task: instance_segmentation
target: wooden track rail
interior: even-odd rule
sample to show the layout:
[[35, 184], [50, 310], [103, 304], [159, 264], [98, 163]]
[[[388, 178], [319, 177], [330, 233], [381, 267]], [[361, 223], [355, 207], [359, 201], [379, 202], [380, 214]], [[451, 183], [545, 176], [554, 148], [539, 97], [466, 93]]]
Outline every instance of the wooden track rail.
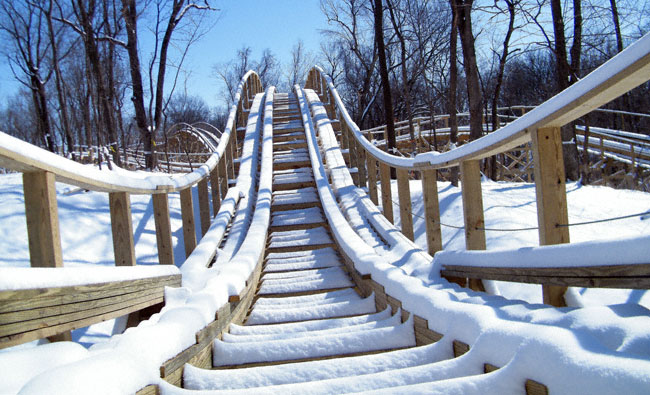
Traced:
[[[500, 129], [484, 137], [442, 154], [422, 153], [413, 158], [406, 158], [394, 156], [380, 150], [372, 144], [353, 121], [344, 106], [330, 78], [318, 67], [313, 68], [308, 75], [306, 87], [315, 91], [327, 109], [330, 119], [336, 119], [340, 124], [340, 147], [355, 153], [354, 158], [366, 157], [366, 163], [352, 159], [353, 155], [348, 157], [350, 167], [363, 167], [367, 165], [366, 174], [373, 173], [369, 180], [377, 180], [375, 163], [378, 163], [382, 192], [381, 199], [385, 217], [393, 223], [390, 183], [390, 168], [401, 170], [402, 180], [398, 177], [398, 187], [404, 189], [403, 171], [419, 172], [423, 181], [424, 200], [428, 203], [425, 210], [428, 250], [432, 255], [441, 248], [440, 215], [437, 209], [437, 190], [430, 172], [459, 165], [463, 186], [463, 200], [466, 243], [469, 250], [486, 248], [483, 212], [481, 205], [481, 190], [478, 161], [493, 155], [503, 153], [527, 143], [531, 143], [534, 160], [534, 177], [536, 188], [540, 246], [570, 242], [567, 226], [568, 219], [560, 128], [650, 79], [650, 36], [646, 36], [627, 49], [625, 54], [617, 56], [567, 90]], [[566, 287], [543, 282], [544, 302], [558, 306], [565, 306], [564, 295]], [[459, 278], [465, 283], [471, 277], [470, 286], [478, 291], [482, 288], [479, 275]], [[400, 197], [400, 214], [411, 213], [410, 199]], [[412, 221], [402, 220], [402, 231], [405, 235], [412, 234]], [[356, 177], [355, 182], [360, 187], [368, 186], [365, 178]], [[370, 195], [376, 194], [375, 185], [369, 185]], [[404, 190], [398, 191], [401, 196], [408, 194]]]

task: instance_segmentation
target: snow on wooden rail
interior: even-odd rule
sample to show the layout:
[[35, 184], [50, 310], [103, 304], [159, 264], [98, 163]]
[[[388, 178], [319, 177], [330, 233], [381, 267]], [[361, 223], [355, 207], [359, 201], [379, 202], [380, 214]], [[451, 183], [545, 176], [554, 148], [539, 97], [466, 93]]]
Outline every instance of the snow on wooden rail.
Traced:
[[[378, 253], [377, 241], [361, 235], [376, 232], [383, 236], [400, 236], [395, 228], [381, 230], [367, 217], [365, 222], [359, 190], [354, 187], [333, 130], [336, 124], [328, 120], [323, 103], [305, 88], [304, 95], [310, 99], [311, 115], [305, 107], [303, 93], [298, 91], [316, 181], [324, 211], [355, 281], [364, 293], [374, 292], [379, 309], [388, 305], [395, 311], [412, 314], [419, 344], [435, 343], [435, 347], [448, 353], [448, 359], [428, 372], [428, 381], [441, 376], [447, 380], [390, 388], [394, 392], [426, 392], [433, 388], [442, 393], [453, 391], [460, 393], [554, 393], [601, 393], [627, 386], [626, 391], [643, 393], [648, 384], [650, 365], [646, 357], [633, 356], [648, 332], [641, 327], [647, 311], [631, 310], [626, 313], [614, 307], [589, 307], [581, 309], [558, 309], [543, 305], [536, 305], [462, 288], [436, 276], [437, 269], [430, 273], [414, 270], [413, 262], [418, 254], [426, 255], [415, 246], [406, 251], [399, 247], [399, 240], [386, 254]], [[627, 347], [618, 345], [611, 330], [625, 334]], [[461, 371], [474, 371], [472, 376], [462, 377]], [[391, 380], [385, 372], [380, 379]], [[331, 186], [323, 162], [327, 164]], [[353, 388], [353, 377], [347, 385]]]
[[[341, 146], [349, 151], [350, 167], [357, 169], [356, 185], [367, 187], [371, 198], [377, 204], [377, 178], [381, 184], [383, 215], [393, 223], [390, 168], [396, 169], [402, 229], [404, 235], [413, 235], [412, 214], [408, 184], [408, 172], [420, 171], [424, 195], [428, 252], [433, 254], [442, 249], [438, 198], [435, 180], [437, 169], [460, 166], [466, 248], [470, 250], [486, 250], [486, 244], [480, 175], [480, 159], [503, 152], [531, 141], [534, 159], [534, 176], [536, 187], [540, 246], [570, 242], [568, 228], [557, 225], [568, 224], [568, 219], [560, 127], [601, 106], [650, 79], [650, 35], [649, 33], [574, 85], [502, 128], [486, 136], [445, 153], [430, 152], [419, 154], [414, 158], [397, 157], [380, 150], [367, 140], [347, 112], [330, 78], [317, 65], [309, 72], [306, 87], [316, 90], [327, 109], [330, 119], [340, 120]], [[543, 285], [544, 301], [557, 306], [565, 305], [564, 297], [565, 287]], [[470, 278], [469, 287], [479, 290], [483, 288], [482, 281]], [[468, 283], [466, 276], [453, 279], [460, 284]]]

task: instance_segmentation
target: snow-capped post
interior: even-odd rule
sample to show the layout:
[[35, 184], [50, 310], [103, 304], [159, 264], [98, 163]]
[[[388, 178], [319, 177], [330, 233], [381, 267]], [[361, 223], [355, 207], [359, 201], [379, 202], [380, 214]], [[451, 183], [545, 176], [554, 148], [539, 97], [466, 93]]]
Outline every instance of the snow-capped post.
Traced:
[[371, 201], [376, 205], [378, 205], [377, 177], [377, 159], [368, 152], [366, 155], [366, 162], [368, 178], [368, 188]]
[[[537, 129], [532, 133], [537, 209], [539, 229], [539, 245], [547, 245], [569, 243], [569, 229], [565, 226], [568, 222], [568, 214], [561, 138], [560, 127], [547, 127]], [[567, 287], [563, 286], [543, 285], [543, 302], [557, 307], [566, 306], [564, 297]]]
[[232, 144], [233, 143], [229, 142], [225, 149], [225, 155], [226, 171], [225, 176], [226, 174], [228, 179], [234, 179], [234, 168], [233, 159]]
[[213, 168], [210, 174], [210, 181], [211, 193], [213, 209], [213, 216], [216, 216], [221, 206], [221, 198], [219, 190], [219, 178], [218, 165]]
[[[461, 187], [465, 230], [466, 246], [467, 250], [486, 250], [486, 245], [484, 215], [483, 208], [481, 182], [480, 161], [476, 160], [461, 161], [460, 167], [462, 188]], [[469, 284], [470, 288], [476, 290], [484, 291], [481, 279], [470, 279]]]
[[[341, 128], [341, 132], [339, 138], [339, 142], [342, 150], [346, 150], [349, 149], [349, 130], [348, 125], [344, 123]], [[350, 163], [349, 152], [348, 150], [348, 163]]]
[[428, 253], [432, 256], [438, 251], [442, 250], [442, 240], [440, 222], [439, 200], [437, 186], [437, 170], [421, 170], [422, 180], [422, 186], [425, 215], [425, 227]]
[[401, 228], [403, 234], [412, 241], [414, 241], [414, 237], [412, 211], [410, 188], [409, 183], [408, 170], [399, 168], [397, 170], [397, 183], [400, 214]]
[[382, 161], [379, 161], [380, 177], [382, 200], [383, 213], [386, 218], [392, 223], [394, 223], [393, 214], [391, 187], [390, 166]]
[[208, 189], [208, 178], [206, 177], [199, 181], [197, 185], [198, 191], [198, 200], [199, 206], [200, 220], [202, 235], [203, 237], [207, 232], [211, 224], [210, 207], [210, 201]]
[[152, 195], [157, 244], [159, 264], [164, 265], [174, 265], [174, 259], [172, 237], [168, 199], [168, 193], [160, 193]]
[[23, 172], [23, 184], [29, 247], [31, 267], [63, 267], [62, 252], [57, 205], [54, 173], [43, 171]]
[[358, 171], [359, 165], [357, 149], [358, 149], [357, 143], [355, 138], [350, 134], [348, 128], [347, 141], [348, 139], [349, 159], [349, 169], [357, 169], [357, 172], [352, 172], [351, 175], [355, 184], [358, 188], [360, 186], [359, 182]]
[[180, 191], [181, 214], [182, 218], [182, 224], [184, 240], [184, 245], [186, 257], [189, 257], [196, 246], [197, 242], [192, 196], [192, 187], [190, 186]]
[[109, 197], [110, 215], [113, 241], [115, 264], [117, 266], [135, 266], [136, 264], [130, 202], [130, 198], [128, 192], [110, 192]]

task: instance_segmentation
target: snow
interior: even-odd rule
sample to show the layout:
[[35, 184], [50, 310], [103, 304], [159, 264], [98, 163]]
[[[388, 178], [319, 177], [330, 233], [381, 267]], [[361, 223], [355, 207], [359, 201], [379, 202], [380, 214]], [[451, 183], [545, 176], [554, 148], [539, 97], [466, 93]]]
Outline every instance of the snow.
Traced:
[[218, 366], [251, 363], [314, 358], [334, 355], [364, 352], [385, 349], [409, 347], [415, 345], [415, 340], [412, 321], [408, 321], [393, 327], [354, 331], [325, 335], [306, 340], [302, 338], [243, 343], [230, 343], [215, 339], [213, 350], [213, 366]]
[[180, 275], [180, 270], [174, 266], [162, 266], [109, 267], [79, 267], [45, 268], [0, 267], [0, 290], [15, 290], [56, 287], [73, 286], [88, 284], [97, 284], [148, 278], [160, 276]]
[[[205, 239], [210, 248], [200, 246], [188, 265], [179, 267], [184, 277], [183, 288], [166, 290], [164, 309], [136, 327], [85, 348], [69, 343], [16, 348], [0, 353], [0, 366], [7, 379], [0, 386], [10, 392], [37, 393], [132, 393], [149, 384], [159, 385], [165, 393], [184, 393], [159, 379], [159, 365], [196, 342], [196, 333], [213, 320], [217, 310], [244, 288], [265, 247], [271, 200], [299, 201], [318, 193], [334, 236], [361, 274], [369, 274], [408, 311], [427, 320], [430, 329], [445, 335], [442, 341], [427, 347], [427, 357], [416, 349], [394, 354], [249, 370], [206, 373], [186, 366], [186, 383], [240, 386], [246, 379], [250, 386], [279, 385], [268, 392], [337, 392], [375, 388], [385, 391], [480, 393], [521, 392], [526, 378], [546, 384], [551, 392], [604, 393], [645, 393], [650, 385], [650, 312], [642, 305], [650, 305], [646, 291], [573, 289], [572, 300], [587, 307], [558, 309], [539, 304], [540, 289], [521, 291], [522, 285], [499, 284], [488, 288], [510, 297], [478, 293], [439, 279], [435, 266], [446, 260], [473, 260], [475, 253], [506, 266], [523, 261], [544, 265], [569, 265], [573, 260], [614, 263], [647, 263], [648, 219], [632, 218], [600, 224], [570, 227], [573, 246], [537, 247], [537, 232], [487, 232], [488, 253], [464, 252], [463, 230], [443, 227], [443, 243], [447, 251], [438, 255], [434, 264], [425, 250], [423, 222], [415, 217], [416, 242], [408, 241], [380, 216], [362, 192], [350, 185], [350, 177], [343, 168], [330, 171], [335, 187], [329, 187], [327, 169], [317, 164], [312, 177], [318, 188], [272, 194], [272, 120], [273, 88], [265, 95], [256, 95], [250, 113], [251, 118], [243, 151], [242, 172]], [[382, 347], [406, 347], [414, 344], [412, 319], [396, 326], [399, 311], [391, 318], [389, 308], [380, 313], [327, 320], [317, 318], [375, 312], [375, 297], [347, 299], [351, 290], [288, 298], [272, 308], [274, 301], [262, 299], [250, 318], [265, 323], [309, 318], [308, 322], [243, 326], [231, 325], [231, 334], [214, 343], [216, 361], [224, 364], [324, 356], [346, 352], [363, 352]], [[66, 279], [35, 277], [39, 284], [72, 284], [75, 275], [87, 282], [90, 270], [106, 269], [111, 277], [121, 275], [113, 265], [108, 205], [105, 193], [81, 191], [57, 182], [65, 267]], [[647, 211], [650, 204], [647, 194], [567, 184], [570, 223]], [[3, 175], [0, 182], [3, 253], [2, 270], [26, 271], [29, 264], [20, 175]], [[483, 190], [486, 224], [489, 228], [530, 226], [537, 223], [533, 185], [484, 182]], [[316, 269], [339, 264], [339, 256], [329, 248], [307, 252], [271, 254], [270, 265], [285, 271], [291, 266], [308, 269], [304, 274], [272, 274], [262, 282], [294, 293], [298, 284], [321, 286], [323, 281], [347, 279], [339, 269]], [[155, 263], [155, 240], [150, 196], [131, 196], [138, 264]], [[60, 171], [76, 172], [106, 180], [123, 177], [124, 183], [146, 189], [155, 181], [172, 187], [204, 174], [208, 165], [192, 176], [174, 178], [137, 174], [125, 177], [122, 171], [81, 170], [73, 165]], [[547, 111], [597, 83], [593, 81], [648, 52], [648, 35], [611, 63], [569, 93], [547, 104]], [[438, 183], [443, 223], [458, 225], [461, 215], [460, 190], [445, 183]], [[304, 94], [298, 92], [312, 163], [323, 163]], [[177, 194], [169, 194], [176, 262], [180, 265], [184, 258]], [[227, 221], [233, 216], [235, 224], [212, 269], [202, 266], [225, 233]], [[318, 124], [323, 112], [316, 103], [312, 106], [322, 145], [330, 143], [331, 125]], [[466, 342], [472, 349], [461, 357], [451, 360], [451, 340]], [[420, 181], [411, 184], [415, 213], [422, 213]], [[179, 273], [178, 267], [134, 267], [146, 273], [162, 270]], [[485, 361], [503, 367], [494, 373], [480, 374]], [[335, 151], [326, 153], [328, 166], [341, 165]], [[289, 232], [285, 241], [321, 232]], [[31, 280], [10, 281], [3, 272], [0, 279], [14, 287]], [[261, 146], [260, 179], [256, 182], [257, 155]], [[429, 154], [419, 159], [441, 161], [440, 156]], [[14, 144], [0, 135], [0, 148]], [[395, 210], [396, 223], [399, 227], [399, 210]], [[283, 173], [291, 179], [296, 171]], [[536, 122], [533, 115], [524, 122]]]

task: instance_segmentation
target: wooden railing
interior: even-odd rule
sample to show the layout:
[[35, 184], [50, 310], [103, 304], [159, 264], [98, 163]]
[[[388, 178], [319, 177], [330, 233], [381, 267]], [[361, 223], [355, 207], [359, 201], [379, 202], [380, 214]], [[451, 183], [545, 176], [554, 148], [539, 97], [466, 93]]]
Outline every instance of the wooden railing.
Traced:
[[[402, 234], [413, 239], [413, 222], [409, 184], [409, 172], [420, 172], [425, 210], [426, 238], [429, 253], [433, 255], [442, 248], [436, 171], [455, 166], [460, 168], [466, 246], [467, 250], [486, 250], [486, 243], [479, 160], [531, 142], [533, 152], [540, 245], [569, 243], [568, 216], [560, 128], [650, 79], [650, 35], [646, 35], [623, 52], [568, 89], [500, 129], [477, 140], [445, 153], [424, 153], [411, 158], [393, 156], [375, 147], [362, 133], [347, 112], [333, 84], [320, 68], [316, 67], [309, 72], [306, 87], [315, 90], [326, 105], [329, 117], [338, 121], [333, 123], [340, 131], [340, 143], [343, 149], [349, 149], [349, 166], [357, 169], [357, 186], [366, 187], [373, 202], [378, 205], [377, 179], [381, 186], [381, 198], [384, 216], [393, 223], [393, 207], [391, 193], [391, 167], [396, 171]], [[564, 296], [567, 287], [547, 284], [542, 279], [544, 303], [560, 306], [565, 305]], [[483, 290], [481, 280], [467, 277], [450, 278], [463, 285], [468, 284], [472, 289]]]
[[[64, 266], [61, 243], [55, 187], [55, 182], [60, 181], [89, 190], [108, 193], [115, 262], [115, 266], [136, 266], [136, 260], [130, 201], [130, 194], [152, 195], [158, 255], [160, 265], [174, 265], [174, 258], [168, 199], [168, 193], [179, 192], [185, 253], [188, 258], [197, 245], [192, 194], [192, 187], [198, 188], [201, 235], [205, 235], [211, 226], [210, 203], [214, 216], [218, 213], [223, 199], [227, 196], [229, 179], [235, 178], [235, 161], [238, 156], [237, 126], [245, 124], [253, 96], [262, 91], [261, 81], [255, 72], [248, 72], [241, 80], [234, 105], [215, 151], [203, 164], [191, 173], [172, 175], [152, 175], [145, 178], [100, 171], [51, 153], [0, 132], [0, 166], [23, 173], [25, 209], [31, 268], [59, 268]], [[145, 304], [141, 298], [128, 298], [128, 294], [134, 285], [120, 282], [106, 284], [99, 279], [97, 283], [34, 290], [0, 291], [0, 300], [25, 299], [27, 304], [8, 304], [9, 310], [4, 305], [0, 318], [0, 347], [62, 332], [143, 308], [162, 301], [162, 290], [165, 285], [179, 285], [179, 278], [169, 279], [164, 276], [153, 281], [155, 290]], [[26, 313], [26, 309], [31, 309], [30, 295], [40, 299], [51, 299], [46, 306], [57, 306], [56, 298], [79, 290], [79, 286], [95, 296], [95, 288], [105, 290], [118, 299], [121, 307], [113, 310], [114, 314], [96, 315], [92, 309], [82, 308], [96, 303], [90, 298], [79, 297], [66, 308], [78, 309], [72, 324], [57, 320], [55, 325], [39, 314]], [[23, 325], [14, 317], [28, 317], [39, 330], [19, 337], [8, 327]]]

